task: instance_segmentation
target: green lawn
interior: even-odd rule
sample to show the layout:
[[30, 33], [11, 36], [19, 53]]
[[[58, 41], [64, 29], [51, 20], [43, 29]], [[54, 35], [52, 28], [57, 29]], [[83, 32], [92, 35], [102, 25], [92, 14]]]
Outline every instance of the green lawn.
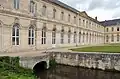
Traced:
[[106, 46], [99, 46], [87, 47], [81, 48], [71, 49], [69, 49], [73, 51], [84, 52], [101, 52], [114, 53], [120, 53], [120, 45], [110, 45]]

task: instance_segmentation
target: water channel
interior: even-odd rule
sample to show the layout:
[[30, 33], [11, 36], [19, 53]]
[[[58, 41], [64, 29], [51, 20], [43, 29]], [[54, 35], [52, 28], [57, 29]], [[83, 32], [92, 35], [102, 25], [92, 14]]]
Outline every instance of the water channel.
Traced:
[[38, 79], [120, 79], [120, 73], [116, 72], [107, 72], [99, 70], [95, 70], [82, 68], [78, 67], [80, 68], [77, 67], [74, 67], [61, 65], [57, 65], [54, 69], [52, 67], [51, 69], [40, 72], [37, 72]]

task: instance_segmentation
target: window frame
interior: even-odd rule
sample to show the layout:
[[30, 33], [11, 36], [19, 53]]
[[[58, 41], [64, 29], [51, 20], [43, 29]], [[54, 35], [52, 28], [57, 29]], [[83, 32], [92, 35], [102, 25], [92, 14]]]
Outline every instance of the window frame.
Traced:
[[28, 32], [28, 45], [34, 45], [35, 43], [34, 44], [35, 40], [35, 31], [33, 26], [30, 26]]
[[20, 46], [20, 33], [19, 26], [21, 26], [17, 23], [13, 25], [12, 32], [12, 45], [18, 46], [19, 44]]
[[61, 12], [61, 20], [64, 20], [64, 12]]
[[76, 38], [77, 40], [77, 34], [75, 30], [73, 38], [74, 40], [73, 39], [74, 43], [78, 43], [77, 42]]
[[47, 31], [46, 27], [46, 23], [43, 23], [43, 26], [41, 35], [42, 37], [41, 38], [41, 42], [42, 46], [44, 44], [46, 44], [47, 35], [46, 37], [47, 34], [46, 29]]
[[14, 9], [19, 9], [20, 7], [20, 0], [14, 0]]
[[53, 19], [57, 18], [56, 17], [56, 9], [53, 9]]
[[68, 34], [68, 42], [70, 45], [71, 41], [71, 31], [69, 29]]
[[64, 29], [62, 29], [61, 32], [61, 44], [64, 44]]
[[32, 0], [30, 0], [30, 11], [31, 13], [35, 13], [36, 9], [36, 6], [34, 1]]
[[52, 44], [56, 44], [56, 29], [53, 29], [52, 32]]
[[120, 41], [119, 37], [120, 39], [120, 37], [119, 33], [118, 35], [117, 33], [117, 41]]
[[43, 5], [42, 10], [42, 15], [45, 16], [47, 15], [47, 9], [46, 5]]

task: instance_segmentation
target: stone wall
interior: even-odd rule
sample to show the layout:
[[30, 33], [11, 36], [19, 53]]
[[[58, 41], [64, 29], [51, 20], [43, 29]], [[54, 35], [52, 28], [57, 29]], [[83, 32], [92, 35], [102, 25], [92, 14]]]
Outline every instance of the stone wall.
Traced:
[[60, 53], [62, 52], [54, 52], [53, 54], [52, 52], [52, 56], [57, 60], [55, 61], [59, 64], [61, 64], [73, 66], [78, 66], [82, 67], [91, 68], [105, 70], [115, 70], [120, 71], [120, 54], [115, 53], [117, 54], [109, 53], [110, 54], [106, 53], [76, 53], [64, 52]]
[[20, 66], [24, 68], [33, 69], [34, 67], [34, 66], [43, 61], [46, 62], [47, 66], [47, 70], [49, 67], [49, 55], [45, 55], [43, 56], [30, 57], [20, 57], [19, 64]]

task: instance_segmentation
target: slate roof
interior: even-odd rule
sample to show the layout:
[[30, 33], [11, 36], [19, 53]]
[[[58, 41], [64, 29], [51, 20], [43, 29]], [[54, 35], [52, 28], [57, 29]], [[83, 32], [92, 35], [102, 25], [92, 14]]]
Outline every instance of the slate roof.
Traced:
[[58, 5], [62, 7], [71, 11], [75, 13], [78, 13], [79, 11], [75, 9], [70, 6], [68, 6], [68, 5], [63, 3], [58, 0], [42, 0], [45, 1], [50, 2]]
[[96, 20], [93, 18], [87, 15], [87, 13], [85, 11], [81, 12], [74, 8], [73, 8], [70, 6], [66, 4], [65, 4], [62, 2], [58, 0], [42, 0], [48, 2], [58, 5], [59, 5], [59, 6], [71, 11], [77, 14], [78, 13], [83, 17], [87, 18], [88, 19], [101, 25], [101, 23], [97, 20]]
[[108, 20], [100, 22], [102, 24], [105, 26], [111, 26], [120, 24], [120, 19], [116, 19], [112, 20]]

